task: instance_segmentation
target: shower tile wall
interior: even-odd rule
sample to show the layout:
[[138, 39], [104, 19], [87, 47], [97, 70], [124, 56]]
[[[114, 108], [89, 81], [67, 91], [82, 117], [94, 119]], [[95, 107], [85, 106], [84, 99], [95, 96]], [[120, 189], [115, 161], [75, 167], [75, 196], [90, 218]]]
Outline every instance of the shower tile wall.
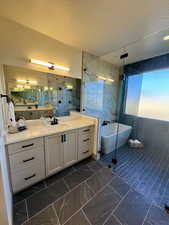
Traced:
[[[84, 73], [83, 81], [84, 83], [84, 89], [83, 93], [84, 95], [84, 103], [83, 108], [85, 109], [85, 113], [88, 114], [92, 115], [97, 116], [102, 119], [101, 120], [101, 121], [106, 120], [115, 120], [116, 116], [117, 104], [118, 94], [119, 76], [119, 72], [118, 68], [117, 68], [111, 64], [102, 60], [98, 57], [85, 52], [83, 54], [83, 68], [84, 68], [88, 69]], [[98, 75], [106, 78], [110, 78], [114, 80], [114, 82], [110, 82], [101, 80], [98, 79]]]
[[55, 108], [55, 112], [56, 116], [63, 116], [68, 115], [70, 111], [80, 111], [80, 88], [81, 84], [80, 80], [66, 77], [56, 76], [55, 76], [48, 74], [48, 82], [49, 92], [48, 90], [49, 97], [49, 101]]

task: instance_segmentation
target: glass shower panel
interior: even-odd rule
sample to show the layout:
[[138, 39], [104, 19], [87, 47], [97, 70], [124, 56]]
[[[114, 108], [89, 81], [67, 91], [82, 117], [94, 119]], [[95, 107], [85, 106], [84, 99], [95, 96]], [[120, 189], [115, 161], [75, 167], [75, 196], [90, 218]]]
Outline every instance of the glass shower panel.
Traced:
[[[99, 118], [100, 124], [100, 143], [101, 141], [101, 137], [105, 129], [105, 125], [113, 127], [113, 123], [117, 120], [117, 106], [118, 96], [119, 86], [118, 88], [119, 82], [119, 69], [112, 64], [103, 60], [99, 57], [97, 57], [88, 53], [84, 52], [83, 55], [83, 112], [86, 114], [91, 115]], [[112, 145], [113, 150], [115, 147], [115, 139]], [[102, 148], [97, 150], [100, 152], [103, 152], [103, 144]], [[117, 128], [113, 128], [115, 133]]]
[[83, 70], [84, 68], [83, 75], [83, 109], [84, 113], [99, 117], [102, 125], [103, 121], [114, 121], [116, 116], [117, 101], [118, 95], [118, 85], [119, 73], [118, 69], [114, 67], [111, 63], [106, 62], [98, 57], [92, 55], [88, 53], [84, 52], [83, 55]]
[[[169, 185], [168, 181], [169, 175], [169, 104], [169, 47], [168, 43], [163, 40], [163, 37], [168, 33], [169, 35], [169, 30], [165, 30], [126, 47], [125, 50], [129, 55], [123, 67], [123, 77], [126, 77], [122, 82], [121, 86], [118, 116], [120, 125], [121, 124], [133, 127], [132, 128], [130, 139], [136, 139], [142, 143], [142, 148], [132, 147], [128, 142], [117, 150], [117, 162], [116, 172], [125, 181], [138, 192], [155, 205], [162, 207], [168, 203], [168, 210], [169, 208]], [[120, 136], [120, 130], [119, 128], [118, 137]]]

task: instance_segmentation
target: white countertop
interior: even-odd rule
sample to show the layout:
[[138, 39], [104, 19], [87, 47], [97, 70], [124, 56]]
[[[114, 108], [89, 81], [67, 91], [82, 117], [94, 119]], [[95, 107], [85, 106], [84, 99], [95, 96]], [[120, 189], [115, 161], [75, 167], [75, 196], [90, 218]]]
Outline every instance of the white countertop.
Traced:
[[81, 128], [88, 126], [94, 125], [94, 121], [92, 119], [88, 119], [81, 117], [77, 117], [69, 116], [67, 117], [59, 117], [59, 124], [57, 125], [47, 125], [41, 120], [28, 120], [27, 123], [27, 130], [18, 133], [12, 134], [7, 134], [5, 140], [6, 140], [6, 144], [10, 144], [15, 143], [22, 141], [39, 137], [48, 136], [52, 134], [54, 134], [71, 130]]

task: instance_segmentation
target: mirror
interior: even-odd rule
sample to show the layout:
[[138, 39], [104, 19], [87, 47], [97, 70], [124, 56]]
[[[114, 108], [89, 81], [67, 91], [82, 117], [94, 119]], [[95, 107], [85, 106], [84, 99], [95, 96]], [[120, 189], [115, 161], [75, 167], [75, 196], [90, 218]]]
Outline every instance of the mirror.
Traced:
[[16, 119], [22, 116], [28, 120], [38, 119], [41, 117], [58, 116], [56, 117], [69, 115], [69, 111], [80, 111], [80, 98], [81, 80], [73, 78], [56, 75], [32, 70], [18, 67], [5, 65], [4, 67], [4, 71], [6, 82], [7, 90], [8, 94], [14, 102], [15, 108]]

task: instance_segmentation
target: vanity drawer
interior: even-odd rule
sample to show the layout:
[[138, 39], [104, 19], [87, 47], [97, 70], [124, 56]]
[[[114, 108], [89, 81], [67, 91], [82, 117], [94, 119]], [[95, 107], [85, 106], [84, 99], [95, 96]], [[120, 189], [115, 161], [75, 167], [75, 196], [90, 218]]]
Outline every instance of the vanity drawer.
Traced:
[[92, 156], [92, 151], [90, 147], [84, 149], [80, 149], [82, 150], [78, 152], [78, 160], [81, 160], [86, 158], [90, 156], [91, 154]]
[[18, 171], [23, 170], [25, 168], [34, 167], [38, 164], [44, 164], [44, 149], [42, 147], [38, 147], [27, 151], [19, 152], [15, 154], [9, 156], [10, 163], [10, 167], [12, 174], [14, 171], [14, 173]]
[[78, 160], [81, 160], [91, 155], [92, 154], [93, 144], [93, 135], [91, 134], [86, 134], [82, 135], [79, 135], [78, 148]]
[[9, 155], [14, 154], [18, 152], [26, 150], [30, 150], [41, 146], [42, 148], [43, 144], [43, 138], [37, 138], [33, 139], [20, 142], [13, 144], [9, 144], [8, 147], [8, 151]]
[[23, 189], [24, 189], [29, 186], [45, 178], [45, 172], [44, 165], [37, 164], [37, 165], [33, 167], [25, 168], [22, 170], [11, 174], [12, 184], [12, 188], [14, 193], [15, 193]]
[[93, 135], [89, 133], [85, 133], [87, 134], [79, 134], [79, 138], [78, 141], [79, 139], [79, 144], [82, 144], [90, 141], [91, 139], [92, 141]]
[[94, 131], [94, 126], [90, 126], [83, 128], [79, 129], [79, 134], [82, 135], [84, 134], [91, 133]]

